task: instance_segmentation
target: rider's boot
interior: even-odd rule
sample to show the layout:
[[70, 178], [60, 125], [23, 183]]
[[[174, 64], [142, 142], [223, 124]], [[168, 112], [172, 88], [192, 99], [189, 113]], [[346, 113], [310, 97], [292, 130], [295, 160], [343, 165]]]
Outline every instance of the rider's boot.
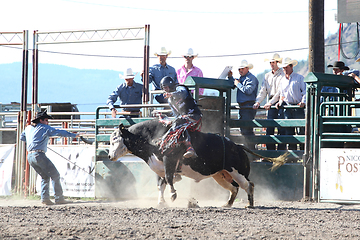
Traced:
[[188, 143], [187, 146], [188, 147], [186, 152], [184, 153], [183, 157], [186, 158], [190, 158], [197, 157], [197, 155], [195, 151], [190, 143]]

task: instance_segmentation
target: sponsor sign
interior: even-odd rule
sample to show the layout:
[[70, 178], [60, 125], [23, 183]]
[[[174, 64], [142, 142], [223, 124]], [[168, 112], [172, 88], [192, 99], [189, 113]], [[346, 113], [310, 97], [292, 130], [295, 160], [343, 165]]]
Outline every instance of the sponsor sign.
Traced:
[[332, 200], [355, 201], [360, 201], [360, 193], [358, 184], [360, 181], [360, 149], [345, 149], [325, 148], [321, 149], [320, 170], [320, 200]]
[[[63, 188], [64, 196], [73, 197], [95, 197], [95, 170], [94, 157], [95, 151], [94, 146], [53, 146], [49, 145], [46, 155], [53, 163], [59, 172], [60, 173], [62, 188]], [[41, 177], [38, 174], [37, 177], [36, 187], [37, 193], [40, 193], [41, 185]], [[51, 184], [50, 190], [50, 194], [53, 195], [53, 190]]]
[[0, 145], [0, 196], [12, 195], [11, 194], [11, 183], [12, 177], [13, 163], [14, 159], [15, 145]]

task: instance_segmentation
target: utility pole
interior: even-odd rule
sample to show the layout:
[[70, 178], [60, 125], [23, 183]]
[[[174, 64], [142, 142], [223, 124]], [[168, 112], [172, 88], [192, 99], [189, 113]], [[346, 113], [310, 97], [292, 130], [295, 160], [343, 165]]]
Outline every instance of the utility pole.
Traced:
[[[325, 67], [324, 42], [324, 0], [309, 0], [309, 72], [315, 72], [324, 73]], [[314, 186], [318, 180], [317, 169], [317, 161], [313, 159], [310, 155], [311, 146], [311, 133], [314, 133], [311, 128], [310, 123], [310, 112], [312, 107], [310, 101], [306, 101], [306, 115], [305, 138], [305, 149], [303, 159], [305, 169], [305, 173], [303, 197], [304, 199], [317, 200], [317, 190], [318, 188]], [[311, 91], [311, 89], [307, 87], [307, 91]], [[316, 101], [312, 104], [317, 104]]]
[[325, 67], [324, 43], [324, 0], [309, 0], [309, 72], [319, 72], [324, 73]]

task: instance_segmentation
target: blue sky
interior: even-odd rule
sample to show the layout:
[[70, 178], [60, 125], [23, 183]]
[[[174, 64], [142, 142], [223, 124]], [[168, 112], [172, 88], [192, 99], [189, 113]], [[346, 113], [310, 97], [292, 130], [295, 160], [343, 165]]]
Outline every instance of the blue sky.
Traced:
[[[232, 0], [225, 0], [206, 4], [202, 1], [155, 1], [89, 0], [39, 0], [27, 1], [14, 0], [2, 2], [0, 21], [7, 24], [2, 24], [0, 31], [16, 31], [29, 30], [30, 50], [32, 46], [32, 30], [47, 31], [55, 31], [97, 29], [108, 29], [143, 25], [150, 24], [150, 52], [151, 56], [163, 46], [172, 51], [167, 62], [178, 70], [185, 61], [180, 57], [191, 47], [200, 56], [194, 60], [194, 64], [202, 69], [205, 77], [217, 78], [226, 65], [237, 66], [244, 58], [254, 65], [253, 73], [257, 74], [270, 67], [263, 60], [272, 56], [273, 52], [278, 51], [282, 57], [290, 57], [297, 60], [308, 59], [308, 0], [254, 0], [250, 1]], [[82, 54], [114, 56], [136, 56], [141, 57], [143, 53], [143, 41], [127, 42], [49, 45], [40, 46], [39, 62], [60, 64], [78, 68], [101, 69], [109, 69], [119, 71], [131, 66], [135, 71], [142, 71], [143, 60], [139, 58], [131, 59], [115, 57], [96, 57], [49, 53], [41, 52], [41, 50]], [[338, 26], [335, 17], [337, 6], [337, 0], [325, 0], [325, 37], [330, 33], [336, 33]], [[21, 62], [22, 52], [17, 49], [0, 47], [0, 63]], [[157, 63], [157, 58], [151, 58], [150, 65]]]

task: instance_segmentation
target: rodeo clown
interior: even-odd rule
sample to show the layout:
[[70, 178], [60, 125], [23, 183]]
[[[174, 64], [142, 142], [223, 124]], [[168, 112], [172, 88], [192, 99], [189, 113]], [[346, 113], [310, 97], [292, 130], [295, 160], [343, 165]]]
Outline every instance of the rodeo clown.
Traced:
[[178, 84], [173, 78], [167, 76], [161, 79], [160, 86], [165, 91], [164, 98], [167, 99], [174, 116], [175, 116], [175, 120], [171, 124], [173, 125], [162, 138], [160, 144], [160, 150], [163, 153], [169, 149], [183, 143], [187, 149], [183, 156], [186, 158], [198, 157], [196, 153], [192, 146], [190, 136], [188, 131], [200, 131], [201, 125], [202, 114], [191, 94], [187, 87]]

